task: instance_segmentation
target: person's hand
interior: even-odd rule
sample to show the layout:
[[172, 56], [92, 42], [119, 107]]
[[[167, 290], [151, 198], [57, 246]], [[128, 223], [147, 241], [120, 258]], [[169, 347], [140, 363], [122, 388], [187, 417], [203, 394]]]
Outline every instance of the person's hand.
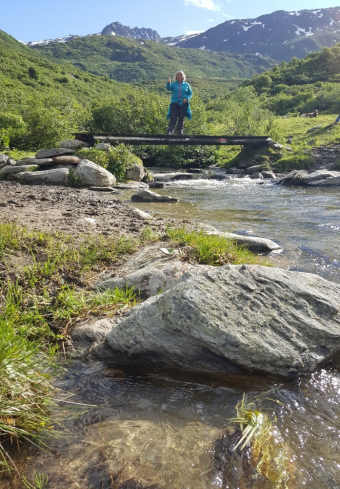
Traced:
[[167, 82], [170, 83], [171, 83], [171, 78], [169, 75]]
[[186, 98], [183, 99], [183, 104], [187, 103], [188, 101], [188, 99]]

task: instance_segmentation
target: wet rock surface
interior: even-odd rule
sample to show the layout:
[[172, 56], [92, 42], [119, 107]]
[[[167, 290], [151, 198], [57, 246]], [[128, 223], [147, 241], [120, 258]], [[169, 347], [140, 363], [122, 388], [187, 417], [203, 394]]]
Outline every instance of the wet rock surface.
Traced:
[[[115, 322], [105, 340], [112, 349], [111, 360], [143, 362], [148, 364], [178, 367], [191, 370], [236, 372], [242, 370], [259, 371], [291, 377], [311, 372], [340, 352], [340, 286], [322, 279], [316, 275], [258, 266], [235, 266], [229, 265], [224, 267], [196, 266], [183, 275], [177, 283], [168, 290], [147, 300], [131, 309], [119, 323]], [[145, 283], [147, 269], [137, 279]], [[93, 330], [101, 326], [101, 321], [92, 323]], [[105, 319], [105, 326], [109, 325], [111, 319]]]

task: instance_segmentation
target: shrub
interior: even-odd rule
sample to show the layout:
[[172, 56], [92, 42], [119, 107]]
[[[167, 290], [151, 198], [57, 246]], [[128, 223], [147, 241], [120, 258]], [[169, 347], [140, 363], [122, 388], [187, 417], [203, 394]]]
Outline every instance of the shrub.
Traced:
[[298, 170], [302, 169], [307, 170], [313, 168], [315, 165], [315, 161], [313, 157], [309, 155], [303, 154], [292, 154], [290, 155], [284, 156], [275, 163], [274, 168], [276, 172], [283, 173], [288, 173], [293, 170]]

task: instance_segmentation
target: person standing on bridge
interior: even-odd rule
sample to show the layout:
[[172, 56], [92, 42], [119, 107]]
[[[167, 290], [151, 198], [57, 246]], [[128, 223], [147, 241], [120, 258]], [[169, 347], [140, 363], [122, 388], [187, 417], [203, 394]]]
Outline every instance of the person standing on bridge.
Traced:
[[192, 90], [189, 84], [185, 81], [186, 77], [183, 71], [178, 71], [175, 75], [175, 80], [172, 84], [170, 75], [167, 81], [166, 89], [172, 92], [172, 94], [169, 109], [167, 114], [167, 118], [169, 121], [168, 134], [173, 134], [177, 122], [177, 134], [183, 134], [184, 122], [185, 117], [190, 120], [192, 117], [189, 102], [192, 96]]

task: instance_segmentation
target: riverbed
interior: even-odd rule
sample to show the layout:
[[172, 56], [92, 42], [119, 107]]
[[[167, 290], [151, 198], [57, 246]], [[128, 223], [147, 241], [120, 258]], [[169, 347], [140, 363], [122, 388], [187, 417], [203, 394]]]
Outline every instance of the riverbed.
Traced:
[[[22, 455], [19, 465], [30, 481], [34, 471], [49, 476], [48, 488], [96, 488], [211, 489], [264, 488], [254, 479], [248, 479], [236, 465], [228, 479], [216, 461], [216, 442], [232, 424], [230, 419], [236, 415], [235, 407], [245, 393], [247, 399], [270, 398], [264, 408], [275, 414], [278, 437], [289, 447], [291, 468], [287, 488], [336, 489], [340, 488], [340, 410], [339, 406], [340, 386], [339, 366], [336, 361], [309, 377], [290, 382], [261, 375], [210, 375], [176, 371], [116, 369], [96, 363], [70, 362], [55, 383], [63, 394], [72, 393], [70, 401], [75, 402], [73, 415], [63, 421], [59, 438], [47, 440], [50, 451], [39, 451], [30, 446]], [[285, 188], [268, 181], [261, 181], [245, 178], [220, 181], [197, 178], [193, 180], [179, 180], [155, 192], [180, 198], [179, 204], [130, 204], [131, 192], [125, 192], [119, 200], [167, 219], [186, 218], [211, 225], [220, 230], [270, 238], [282, 246], [283, 252], [270, 257], [277, 265], [287, 269], [316, 273], [331, 281], [340, 282], [340, 202], [338, 189]], [[17, 482], [4, 482], [4, 489], [22, 486]], [[278, 487], [273, 483], [268, 483], [267, 488]]]

